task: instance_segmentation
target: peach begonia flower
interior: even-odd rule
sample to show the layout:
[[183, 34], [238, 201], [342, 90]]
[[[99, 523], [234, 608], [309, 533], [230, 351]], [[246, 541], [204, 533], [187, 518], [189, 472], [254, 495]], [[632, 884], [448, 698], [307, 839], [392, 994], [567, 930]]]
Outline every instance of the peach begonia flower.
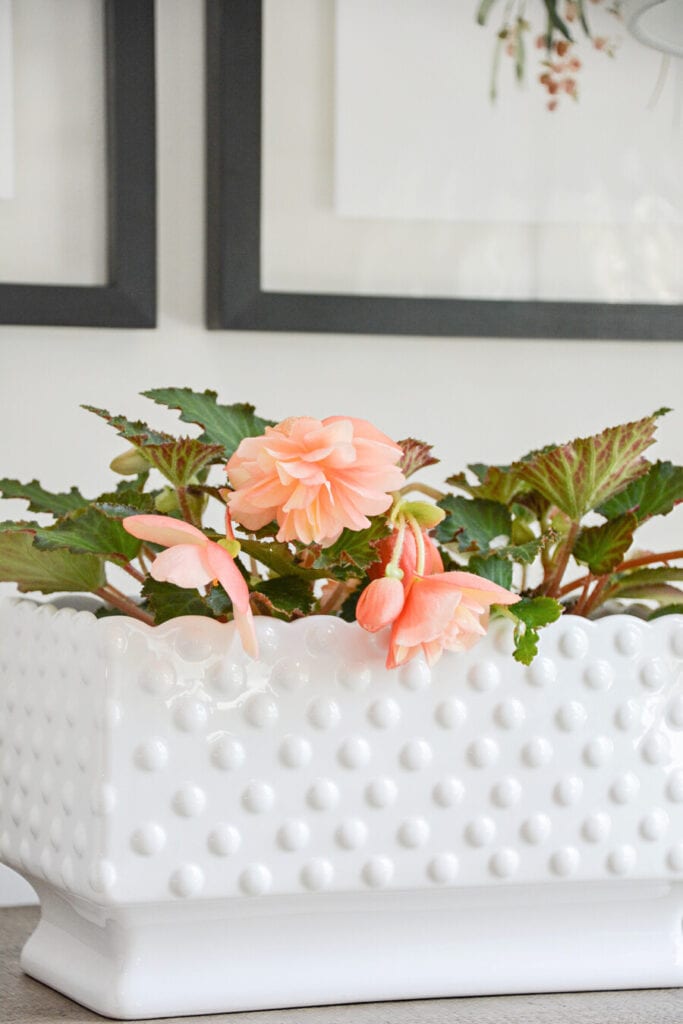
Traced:
[[510, 605], [521, 599], [507, 590], [477, 575], [465, 572], [454, 571], [412, 577], [404, 588], [405, 599], [400, 612], [393, 622], [389, 644], [387, 667], [392, 668], [405, 664], [422, 651], [430, 665], [437, 661], [443, 650], [460, 651], [468, 649], [486, 632], [490, 604]]
[[290, 417], [258, 437], [244, 438], [226, 466], [233, 491], [228, 498], [231, 515], [248, 530], [257, 530], [275, 519], [279, 526], [277, 540], [331, 545], [346, 527], [358, 531], [370, 526], [369, 517], [385, 512], [392, 503], [391, 493], [404, 485], [405, 477], [397, 465], [403, 449], [365, 420], [334, 416], [321, 421], [306, 417]]
[[404, 586], [398, 578], [385, 576], [373, 579], [363, 591], [356, 606], [356, 619], [362, 628], [370, 632], [377, 632], [393, 622], [402, 611], [405, 601]]
[[226, 591], [233, 605], [234, 619], [245, 651], [254, 659], [259, 656], [247, 584], [228, 551], [218, 543], [209, 539], [197, 528], [183, 521], [161, 515], [143, 514], [128, 517], [121, 522], [127, 532], [141, 540], [168, 548], [157, 555], [150, 568], [150, 574], [156, 581], [169, 582], [184, 588], [198, 588], [218, 580]]

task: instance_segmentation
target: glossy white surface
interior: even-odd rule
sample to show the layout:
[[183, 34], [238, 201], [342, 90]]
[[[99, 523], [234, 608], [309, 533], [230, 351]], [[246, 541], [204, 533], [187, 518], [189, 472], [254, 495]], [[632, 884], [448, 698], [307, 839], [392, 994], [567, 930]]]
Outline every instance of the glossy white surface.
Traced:
[[[4, 861], [24, 874], [40, 892], [45, 919], [24, 952], [26, 970], [96, 1009], [122, 1016], [192, 1013], [346, 999], [680, 983], [683, 872], [683, 618], [666, 617], [649, 625], [625, 616], [589, 623], [567, 617], [545, 631], [539, 658], [528, 670], [511, 660], [508, 626], [499, 622], [473, 652], [445, 656], [431, 672], [421, 661], [387, 673], [381, 640], [338, 620], [315, 618], [290, 624], [258, 619], [262, 661], [251, 663], [234, 640], [233, 629], [202, 618], [178, 620], [153, 630], [130, 621], [7, 601], [0, 614], [1, 771], [0, 850]], [[66, 951], [74, 940], [99, 950], [99, 973]], [[490, 956], [514, 934], [514, 954], [505, 969], [490, 971]], [[556, 958], [546, 950], [563, 933], [564, 953]], [[223, 968], [227, 953], [241, 968], [228, 978]], [[597, 957], [611, 927], [614, 951]], [[410, 935], [434, 938], [420, 954]], [[258, 980], [243, 966], [245, 956], [259, 964]], [[164, 963], [174, 982], [156, 983]]]

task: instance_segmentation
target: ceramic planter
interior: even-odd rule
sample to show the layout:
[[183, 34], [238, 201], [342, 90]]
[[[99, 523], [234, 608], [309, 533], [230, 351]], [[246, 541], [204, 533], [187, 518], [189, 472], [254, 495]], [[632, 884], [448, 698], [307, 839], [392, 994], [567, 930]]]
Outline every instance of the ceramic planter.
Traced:
[[382, 642], [339, 620], [317, 617], [290, 624], [259, 618], [260, 662], [250, 662], [234, 639], [233, 628], [200, 618], [179, 619], [154, 629], [125, 618], [96, 619], [90, 614], [8, 600], [0, 612], [0, 721], [2, 761], [0, 844], [2, 859], [29, 879], [41, 898], [42, 921], [22, 952], [26, 972], [105, 1015], [133, 1018], [364, 1000], [558, 990], [679, 985], [683, 976], [683, 617], [669, 616], [648, 624], [622, 616], [591, 623], [566, 616], [544, 632], [540, 657], [527, 669], [511, 660], [508, 624], [494, 624], [487, 638], [466, 655], [446, 655], [431, 671], [419, 660], [394, 673], [384, 670]]

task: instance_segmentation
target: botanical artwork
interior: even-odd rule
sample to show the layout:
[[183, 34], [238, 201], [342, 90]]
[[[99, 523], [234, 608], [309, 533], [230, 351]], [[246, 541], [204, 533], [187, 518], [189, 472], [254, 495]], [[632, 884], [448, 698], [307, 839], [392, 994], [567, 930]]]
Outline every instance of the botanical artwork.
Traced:
[[490, 91], [491, 98], [495, 100], [498, 90], [498, 78], [502, 56], [509, 58], [514, 62], [514, 72], [518, 82], [523, 82], [528, 71], [527, 65], [533, 62], [528, 51], [537, 51], [537, 80], [547, 95], [547, 109], [553, 112], [564, 97], [578, 100], [580, 76], [585, 60], [585, 53], [593, 50], [613, 58], [618, 51], [623, 2], [618, 0], [550, 0], [528, 3], [524, 0], [516, 0], [512, 3], [500, 3], [496, 0], [480, 0], [477, 12], [477, 22], [482, 26], [492, 21], [497, 28]]
[[[447, 478], [445, 491], [421, 481], [420, 472], [438, 462], [429, 444], [411, 437], [396, 442], [366, 420], [350, 417], [291, 417], [277, 424], [260, 416], [250, 404], [220, 404], [215, 392], [169, 387], [144, 392], [156, 404], [179, 411], [181, 422], [201, 428], [179, 437], [96, 407], [84, 407], [114, 428], [127, 444], [110, 466], [122, 479], [104, 493], [89, 499], [76, 487], [54, 494], [33, 480], [0, 479], [0, 496], [27, 500], [29, 512], [50, 514], [49, 526], [33, 520], [0, 523], [0, 581], [16, 583], [21, 592], [84, 592], [100, 598], [99, 616], [127, 615], [152, 627], [184, 614], [235, 622], [246, 652], [258, 658], [254, 615], [289, 621], [312, 615], [337, 616], [379, 635], [389, 669], [405, 664], [421, 653], [433, 664], [444, 651], [466, 651], [486, 632], [491, 615], [507, 617], [514, 625], [515, 659], [528, 665], [537, 652], [539, 629], [562, 614], [593, 617], [620, 610], [648, 618], [683, 611], [683, 549], [656, 553], [636, 547], [636, 530], [657, 515], [668, 515], [683, 498], [683, 467], [645, 458], [664, 410], [594, 435], [538, 448], [508, 465], [472, 464]], [[109, 578], [112, 566], [126, 573], [133, 593], [125, 593]]]
[[0, 0], [0, 200], [12, 198], [14, 191], [14, 116], [12, 42], [11, 0]]

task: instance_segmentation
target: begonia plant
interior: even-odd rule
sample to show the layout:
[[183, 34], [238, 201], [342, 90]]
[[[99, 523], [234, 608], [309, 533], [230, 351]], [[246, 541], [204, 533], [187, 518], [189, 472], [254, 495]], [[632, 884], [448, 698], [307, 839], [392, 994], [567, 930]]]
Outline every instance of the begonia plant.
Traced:
[[[15, 583], [20, 592], [87, 592], [100, 599], [97, 615], [129, 615], [153, 627], [181, 615], [200, 615], [235, 624], [247, 653], [259, 657], [253, 616], [272, 616], [289, 621], [313, 614], [339, 616], [385, 638], [387, 667], [396, 668], [422, 653], [431, 664], [445, 651], [465, 651], [485, 633], [491, 615], [507, 616], [514, 624], [514, 658], [528, 665], [538, 650], [538, 630], [564, 613], [594, 617], [613, 609], [650, 617], [683, 611], [683, 545], [661, 553], [633, 549], [636, 528], [655, 516], [667, 515], [683, 498], [683, 467], [647, 460], [642, 453], [653, 443], [658, 418], [668, 410], [564, 444], [550, 444], [508, 465], [474, 464], [447, 479], [448, 490], [438, 490], [415, 475], [437, 463], [430, 445], [412, 438], [396, 442], [367, 421], [351, 417], [292, 417], [276, 424], [258, 416], [251, 404], [220, 405], [215, 392], [163, 387], [143, 393], [156, 403], [179, 411], [181, 421], [200, 427], [198, 436], [174, 436], [99, 408], [84, 407], [109, 423], [128, 444], [110, 466], [122, 479], [105, 493], [89, 500], [76, 488], [53, 494], [36, 482], [0, 479], [0, 497], [26, 499], [30, 512], [50, 514], [52, 522], [25, 521], [0, 523], [0, 581]], [[130, 584], [124, 590], [111, 579], [114, 566]]]

